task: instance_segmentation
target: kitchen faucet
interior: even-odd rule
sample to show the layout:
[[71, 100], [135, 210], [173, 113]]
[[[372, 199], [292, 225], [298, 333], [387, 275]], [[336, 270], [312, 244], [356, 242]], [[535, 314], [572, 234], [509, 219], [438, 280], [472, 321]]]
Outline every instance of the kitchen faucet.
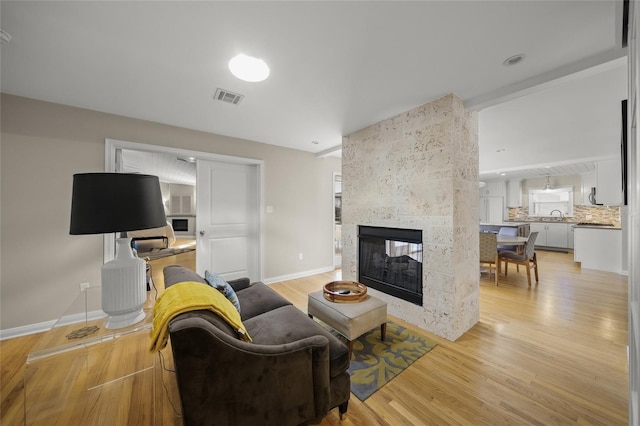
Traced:
[[558, 212], [560, 216], [560, 218], [563, 218], [563, 215], [561, 211], [557, 209], [552, 210], [549, 214], [551, 216], [552, 216], [554, 212]]

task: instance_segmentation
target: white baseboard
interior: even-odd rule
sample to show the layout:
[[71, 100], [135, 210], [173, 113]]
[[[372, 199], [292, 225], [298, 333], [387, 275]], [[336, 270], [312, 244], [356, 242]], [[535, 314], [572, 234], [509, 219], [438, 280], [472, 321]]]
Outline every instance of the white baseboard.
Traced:
[[322, 273], [329, 272], [335, 270], [334, 266], [325, 267], [316, 269], [297, 273], [284, 275], [276, 277], [268, 278], [263, 280], [263, 283], [267, 284], [272, 284], [278, 282], [291, 280], [305, 277]]
[[[0, 330], [0, 341], [8, 339], [33, 334], [50, 330], [59, 321], [52, 320], [49, 321], [23, 326], [2, 330]], [[335, 270], [334, 265], [322, 268], [274, 277], [263, 280], [266, 285], [278, 282], [292, 280]], [[66, 316], [60, 319], [60, 324], [63, 325], [78, 323], [85, 321], [85, 313]], [[87, 315], [89, 320], [94, 320], [102, 317], [106, 314], [100, 310], [91, 312]]]
[[55, 320], [48, 321], [24, 326], [22, 326], [8, 329], [0, 330], [0, 341], [12, 338], [33, 334], [46, 331], [52, 328], [57, 321]]
[[74, 324], [84, 322], [86, 319], [90, 321], [99, 319], [105, 316], [104, 312], [100, 310], [89, 312], [87, 316], [83, 313], [70, 315], [63, 317], [59, 320], [54, 320], [27, 325], [3, 330], [0, 330], [0, 341], [12, 338], [48, 331], [56, 324], [65, 325]]

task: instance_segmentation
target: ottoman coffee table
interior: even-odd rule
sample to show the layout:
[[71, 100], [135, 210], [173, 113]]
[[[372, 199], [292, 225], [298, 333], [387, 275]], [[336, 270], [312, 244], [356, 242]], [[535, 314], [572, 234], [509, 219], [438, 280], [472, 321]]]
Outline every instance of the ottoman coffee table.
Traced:
[[387, 315], [387, 306], [386, 302], [369, 295], [361, 301], [353, 303], [345, 303], [329, 301], [324, 296], [322, 290], [308, 294], [308, 314], [311, 319], [315, 317], [330, 326], [347, 339], [349, 343], [349, 358], [351, 358], [353, 344], [352, 342], [363, 334], [379, 326], [381, 331], [381, 340], [385, 340]]

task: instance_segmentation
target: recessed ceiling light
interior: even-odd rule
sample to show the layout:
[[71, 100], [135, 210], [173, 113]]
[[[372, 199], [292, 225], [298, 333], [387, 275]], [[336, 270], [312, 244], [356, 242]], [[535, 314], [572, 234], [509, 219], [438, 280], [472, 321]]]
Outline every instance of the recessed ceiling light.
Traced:
[[525, 54], [519, 54], [512, 56], [503, 61], [503, 65], [506, 66], [511, 66], [515, 65], [519, 63], [525, 58]]
[[506, 175], [506, 173], [502, 173], [499, 175], [504, 176]]
[[229, 60], [228, 66], [233, 75], [242, 80], [249, 82], [259, 82], [264, 80], [269, 77], [270, 72], [269, 68], [265, 62], [260, 59], [241, 54]]

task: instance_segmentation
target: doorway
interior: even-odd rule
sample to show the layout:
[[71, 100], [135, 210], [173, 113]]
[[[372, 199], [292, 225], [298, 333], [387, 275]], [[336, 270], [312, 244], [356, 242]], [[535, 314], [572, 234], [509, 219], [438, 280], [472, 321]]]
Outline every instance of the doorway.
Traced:
[[334, 214], [334, 268], [341, 268], [342, 264], [342, 239], [341, 235], [342, 221], [342, 174], [335, 172], [333, 174], [333, 186]]
[[[255, 224], [250, 230], [251, 234], [245, 255], [251, 257], [252, 272], [250, 277], [252, 281], [262, 280], [264, 274], [263, 259], [264, 220], [263, 213], [263, 185], [264, 163], [260, 160], [250, 159], [182, 149], [117, 140], [105, 139], [105, 171], [114, 173], [122, 169], [122, 159], [119, 153], [123, 150], [131, 150], [146, 153], [160, 153], [195, 161], [212, 161], [220, 164], [244, 166], [252, 171], [254, 179], [253, 192], [247, 195], [250, 199], [250, 206], [252, 210]], [[201, 244], [198, 240], [201, 236], [197, 228], [194, 233], [196, 238], [197, 252], [203, 250], [196, 258], [196, 271], [213, 270], [212, 265], [206, 264], [207, 260], [212, 258], [210, 245]], [[115, 248], [115, 234], [105, 235], [104, 242], [104, 261], [108, 262], [114, 258]], [[217, 202], [221, 209], [227, 201], [211, 188], [211, 181], [197, 182], [195, 187], [202, 186], [197, 192], [204, 190], [218, 195]], [[228, 269], [234, 265], [226, 266], [219, 263], [213, 266]], [[193, 202], [197, 211], [198, 200], [195, 196]], [[230, 200], [231, 205], [234, 200]], [[220, 259], [219, 255], [216, 259]]]

